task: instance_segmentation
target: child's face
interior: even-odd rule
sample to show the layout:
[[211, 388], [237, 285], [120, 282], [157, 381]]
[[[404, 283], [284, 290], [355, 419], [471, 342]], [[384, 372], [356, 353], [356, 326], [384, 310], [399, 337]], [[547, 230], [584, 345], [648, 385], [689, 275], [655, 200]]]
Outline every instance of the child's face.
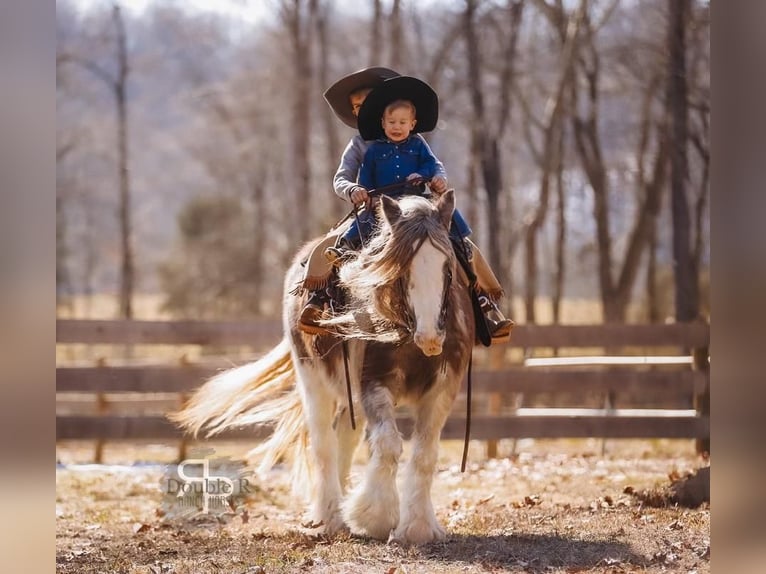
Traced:
[[415, 126], [416, 121], [412, 110], [405, 107], [400, 107], [383, 114], [382, 125], [385, 134], [388, 139], [393, 142], [399, 142], [404, 140], [408, 137]]

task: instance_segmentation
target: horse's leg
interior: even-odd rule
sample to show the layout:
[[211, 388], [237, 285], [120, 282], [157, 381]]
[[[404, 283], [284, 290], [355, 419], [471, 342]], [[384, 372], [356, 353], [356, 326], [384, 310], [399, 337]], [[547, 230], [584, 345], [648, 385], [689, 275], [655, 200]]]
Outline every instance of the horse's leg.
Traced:
[[355, 413], [356, 430], [351, 428], [350, 415], [347, 407], [339, 412], [335, 422], [339, 448], [338, 469], [341, 486], [341, 488], [344, 493], [348, 490], [349, 484], [349, 476], [354, 454], [358, 446], [364, 430], [365, 422], [358, 412]]
[[318, 368], [306, 363], [297, 368], [300, 374], [300, 383], [298, 387], [301, 393], [309, 435], [309, 449], [315, 471], [314, 488], [310, 520], [326, 533], [332, 535], [341, 529], [344, 525], [340, 512], [341, 487], [338, 471], [338, 438], [332, 427], [336, 408], [336, 396], [324, 379]]
[[[361, 341], [349, 341], [347, 345], [349, 366], [349, 374], [354, 402], [354, 416], [356, 429], [352, 429], [350, 411], [347, 404], [348, 398], [340, 403], [345, 407], [338, 414], [335, 423], [339, 449], [338, 468], [342, 491], [345, 493], [349, 487], [349, 476], [354, 454], [363, 435], [366, 422], [363, 410], [360, 401], [361, 395], [360, 384], [361, 366], [364, 356], [365, 343]], [[346, 384], [345, 375], [341, 380], [344, 390]]]
[[431, 499], [431, 489], [437, 458], [441, 430], [450, 414], [456, 391], [451, 392], [442, 385], [435, 386], [418, 401], [415, 411], [415, 425], [412, 440], [412, 452], [405, 468], [404, 482], [402, 487], [401, 518], [393, 536], [394, 540], [412, 543], [424, 543], [445, 538], [446, 532], [437, 521]]
[[362, 401], [369, 428], [370, 459], [361, 482], [350, 494], [343, 506], [343, 513], [345, 520], [353, 532], [370, 536], [379, 539], [386, 540], [399, 521], [399, 499], [396, 487], [396, 477], [398, 462], [402, 452], [402, 440], [396, 426], [393, 396], [387, 388], [379, 384], [370, 384], [363, 390]]

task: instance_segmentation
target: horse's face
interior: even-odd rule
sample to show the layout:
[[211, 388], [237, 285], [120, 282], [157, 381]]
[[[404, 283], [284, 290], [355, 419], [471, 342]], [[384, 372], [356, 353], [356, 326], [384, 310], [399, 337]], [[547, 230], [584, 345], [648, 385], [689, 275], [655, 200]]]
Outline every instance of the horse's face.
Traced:
[[[427, 356], [441, 355], [445, 336], [445, 316], [452, 276], [453, 257], [447, 236], [447, 231], [454, 206], [454, 192], [450, 191], [437, 201], [433, 216], [442, 226], [439, 241], [434, 242], [433, 235], [425, 235], [414, 240], [412, 248], [414, 252], [405, 281], [404, 290], [409, 309], [409, 318], [414, 344]], [[395, 202], [384, 198], [382, 209], [386, 224], [393, 225], [401, 215], [401, 210]]]

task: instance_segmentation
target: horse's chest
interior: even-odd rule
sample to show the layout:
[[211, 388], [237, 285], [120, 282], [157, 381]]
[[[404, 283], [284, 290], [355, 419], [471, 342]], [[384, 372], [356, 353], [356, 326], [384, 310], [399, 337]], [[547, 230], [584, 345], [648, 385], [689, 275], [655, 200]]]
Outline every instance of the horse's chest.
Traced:
[[362, 382], [382, 384], [389, 388], [393, 395], [399, 399], [414, 398], [420, 397], [445, 377], [445, 356], [427, 357], [413, 344], [401, 346], [381, 345], [372, 344], [367, 348], [362, 375]]

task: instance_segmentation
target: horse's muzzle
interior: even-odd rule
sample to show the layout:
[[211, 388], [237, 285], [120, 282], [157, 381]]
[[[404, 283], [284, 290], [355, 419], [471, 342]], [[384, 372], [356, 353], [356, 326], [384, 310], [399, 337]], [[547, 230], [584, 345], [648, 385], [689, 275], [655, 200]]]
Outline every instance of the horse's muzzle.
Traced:
[[443, 343], [445, 338], [444, 334], [430, 335], [416, 332], [413, 339], [415, 344], [417, 345], [426, 356], [435, 356], [441, 354], [443, 349]]

